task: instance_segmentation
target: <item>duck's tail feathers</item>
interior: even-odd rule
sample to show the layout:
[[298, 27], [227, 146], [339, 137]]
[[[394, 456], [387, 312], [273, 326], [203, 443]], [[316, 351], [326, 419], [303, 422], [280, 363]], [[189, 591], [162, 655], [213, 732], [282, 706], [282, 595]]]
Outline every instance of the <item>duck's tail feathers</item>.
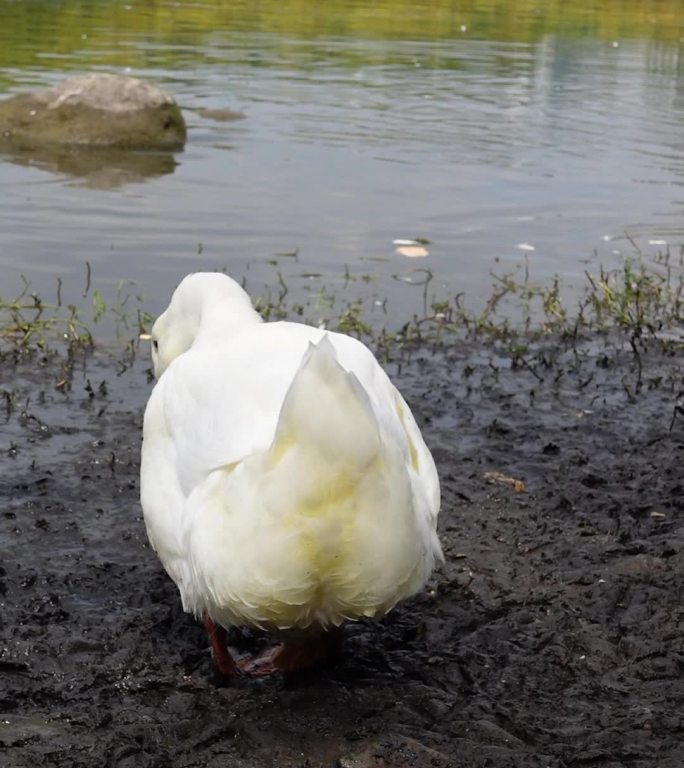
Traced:
[[368, 395], [356, 376], [341, 366], [333, 346], [326, 333], [318, 343], [309, 345], [283, 403], [272, 449], [276, 454], [281, 454], [290, 446], [295, 444], [315, 449], [319, 457], [330, 465], [345, 464], [349, 470], [362, 471], [375, 459], [381, 446], [377, 420]]

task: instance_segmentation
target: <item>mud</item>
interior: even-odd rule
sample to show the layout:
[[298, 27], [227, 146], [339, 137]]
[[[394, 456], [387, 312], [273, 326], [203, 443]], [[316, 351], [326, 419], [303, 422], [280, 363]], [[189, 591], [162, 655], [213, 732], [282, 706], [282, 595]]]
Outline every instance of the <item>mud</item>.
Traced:
[[[142, 361], [129, 368], [102, 357], [75, 371], [72, 390], [53, 388], [61, 373], [52, 363], [6, 361], [2, 367], [0, 513], [0, 765], [11, 768], [47, 766], [188, 767], [333, 767], [351, 768], [471, 766], [497, 768], [680, 768], [684, 763], [684, 492], [684, 417], [675, 411], [684, 382], [680, 354], [653, 344], [636, 357], [620, 340], [597, 339], [574, 347], [556, 340], [512, 357], [490, 346], [454, 345], [446, 354], [420, 350], [389, 370], [411, 404], [437, 460], [443, 484], [441, 534], [448, 560], [425, 591], [380, 622], [349, 625], [340, 661], [302, 676], [223, 683], [214, 677], [204, 633], [193, 618], [182, 613], [175, 591], [146, 543], [137, 497], [141, 414], [149, 387]], [[258, 647], [264, 639], [245, 632], [234, 639], [247, 649]]]

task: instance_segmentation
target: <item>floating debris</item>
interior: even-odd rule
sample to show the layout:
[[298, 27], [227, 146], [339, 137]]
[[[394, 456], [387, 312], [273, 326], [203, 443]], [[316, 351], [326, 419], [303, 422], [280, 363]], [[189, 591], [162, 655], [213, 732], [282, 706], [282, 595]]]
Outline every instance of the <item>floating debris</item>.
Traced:
[[405, 246], [400, 246], [395, 250], [399, 254], [411, 258], [423, 258], [428, 256], [429, 252], [424, 246], [418, 245], [403, 245]]
[[531, 252], [536, 250], [535, 246], [532, 245], [528, 243], [520, 243], [515, 246], [519, 249], [519, 250]]
[[424, 246], [430, 242], [430, 241], [425, 238], [417, 238], [415, 239], [397, 239], [393, 240], [393, 245], [398, 246], [396, 249], [396, 253], [411, 258], [423, 258], [429, 255], [429, 251]]
[[668, 244], [667, 240], [663, 239], [651, 239], [648, 241], [649, 245], [666, 245]]

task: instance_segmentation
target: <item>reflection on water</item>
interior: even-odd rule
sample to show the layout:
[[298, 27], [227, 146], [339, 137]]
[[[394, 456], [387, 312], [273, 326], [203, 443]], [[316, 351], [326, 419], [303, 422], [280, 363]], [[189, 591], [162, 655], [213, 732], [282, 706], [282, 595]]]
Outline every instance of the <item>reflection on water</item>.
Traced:
[[[683, 11], [681, 2], [477, 2], [473, 3], [331, 0], [324, 5], [295, 1], [122, 4], [115, 2], [12, 3], [0, 0], [0, 83], [9, 93], [49, 83], [80, 69], [125, 71], [160, 82], [185, 107], [190, 139], [185, 152], [130, 181], [116, 188], [88, 192], [75, 184], [64, 161], [25, 166], [0, 162], [0, 294], [24, 272], [40, 287], [59, 275], [79, 272], [87, 259], [102, 283], [134, 278], [159, 307], [180, 275], [192, 269], [225, 266], [256, 289], [282, 271], [294, 296], [318, 293], [323, 283], [344, 286], [345, 264], [352, 279], [368, 274], [375, 279], [350, 283], [350, 295], [363, 290], [406, 312], [423, 288], [412, 289], [404, 277], [416, 265], [396, 251], [394, 239], [428, 238], [430, 255], [419, 266], [434, 271], [439, 293], [462, 291], [482, 295], [489, 289], [491, 270], [508, 271], [526, 259], [535, 278], [557, 273], [578, 280], [588, 263], [608, 262], [639, 247], [646, 253], [684, 244], [684, 139]], [[224, 122], [209, 118], [227, 109], [245, 113], [245, 120]], [[298, 259], [276, 255], [297, 252]]]
[[172, 152], [160, 152], [126, 151], [118, 149], [76, 146], [48, 145], [43, 147], [25, 148], [0, 148], [0, 160], [52, 172], [59, 175], [73, 178], [75, 184], [91, 189], [112, 189], [173, 173], [177, 163]]

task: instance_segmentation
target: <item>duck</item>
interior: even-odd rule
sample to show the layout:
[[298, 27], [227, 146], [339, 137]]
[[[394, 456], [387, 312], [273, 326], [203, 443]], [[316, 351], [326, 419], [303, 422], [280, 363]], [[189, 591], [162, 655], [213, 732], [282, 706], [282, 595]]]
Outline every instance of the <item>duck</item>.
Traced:
[[[154, 385], [144, 413], [140, 484], [141, 508], [149, 542], [178, 591], [183, 610], [203, 621], [216, 670], [227, 677], [297, 671], [337, 652], [344, 623], [383, 616], [403, 600], [422, 590], [443, 555], [436, 530], [441, 490], [435, 463], [408, 405], [367, 346], [355, 337], [294, 321], [265, 322], [240, 284], [223, 273], [198, 272], [186, 276], [174, 291], [167, 309], [154, 322], [150, 336]], [[252, 658], [243, 658], [227, 646], [227, 631], [236, 626], [273, 632], [281, 642]]]

